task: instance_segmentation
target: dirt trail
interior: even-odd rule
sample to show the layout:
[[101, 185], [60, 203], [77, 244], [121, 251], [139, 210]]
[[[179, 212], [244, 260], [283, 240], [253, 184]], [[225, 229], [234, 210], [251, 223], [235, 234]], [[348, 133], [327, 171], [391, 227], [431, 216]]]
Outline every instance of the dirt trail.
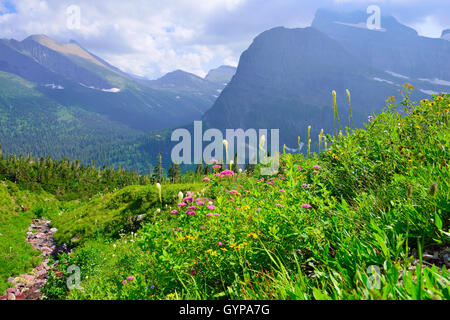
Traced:
[[0, 300], [39, 300], [43, 296], [40, 290], [46, 283], [47, 279], [47, 271], [53, 267], [49, 265], [50, 261], [50, 256], [55, 252], [56, 246], [54, 240], [53, 235], [57, 230], [50, 227], [51, 220], [41, 219], [34, 220], [28, 229], [26, 241], [32, 244], [35, 249], [41, 251], [44, 258], [40, 265], [33, 269], [31, 273], [27, 274], [23, 274], [15, 278], [10, 278], [9, 281], [11, 283], [12, 287], [8, 289], [4, 295], [0, 296]]

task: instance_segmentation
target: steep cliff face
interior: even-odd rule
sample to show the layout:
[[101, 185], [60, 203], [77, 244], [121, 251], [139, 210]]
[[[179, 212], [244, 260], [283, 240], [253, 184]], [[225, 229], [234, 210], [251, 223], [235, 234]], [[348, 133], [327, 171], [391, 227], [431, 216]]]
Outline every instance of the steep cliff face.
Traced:
[[450, 80], [450, 43], [441, 39], [437, 39], [422, 37], [413, 29], [399, 23], [395, 18], [388, 16], [381, 16], [381, 30], [368, 30], [367, 25], [368, 15], [364, 12], [339, 13], [326, 10], [319, 10], [312, 24], [316, 28], [338, 41], [354, 55], [366, 61], [375, 68], [382, 70], [387, 70], [414, 78], [421, 78]]
[[313, 125], [312, 134], [318, 134], [323, 127], [329, 132], [333, 131], [332, 90], [338, 91], [338, 102], [340, 106], [341, 118], [347, 125], [348, 113], [346, 89], [352, 91], [353, 115], [356, 123], [360, 125], [365, 121], [368, 114], [383, 107], [384, 99], [395, 94], [398, 87], [389, 83], [374, 80], [374, 70], [362, 60], [352, 55], [339, 43], [314, 28], [297, 29], [275, 28], [256, 37], [249, 49], [242, 54], [236, 74], [214, 105], [205, 115], [203, 119], [208, 126], [222, 129], [231, 128], [279, 129], [282, 141], [292, 146], [296, 145], [298, 135], [305, 139], [308, 125]]

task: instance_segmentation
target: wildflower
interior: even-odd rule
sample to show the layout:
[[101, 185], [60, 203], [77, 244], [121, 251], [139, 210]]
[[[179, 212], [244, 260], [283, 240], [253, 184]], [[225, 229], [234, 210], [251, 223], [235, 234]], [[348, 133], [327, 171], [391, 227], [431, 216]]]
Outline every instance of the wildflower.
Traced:
[[302, 207], [303, 208], [310, 209], [313, 207], [309, 204], [302, 204], [301, 208]]
[[126, 279], [129, 281], [131, 281], [135, 279], [135, 277], [134, 276], [130, 276]]
[[312, 186], [309, 184], [304, 183], [304, 185], [303, 183], [301, 187], [304, 188], [309, 188]]
[[318, 165], [316, 165], [313, 167], [315, 170], [319, 170], [323, 168], [322, 167]]
[[195, 216], [196, 214], [196, 212], [192, 211], [187, 211], [186, 214], [188, 215]]
[[205, 226], [201, 226], [201, 229], [204, 230], [205, 230]]
[[180, 212], [177, 210], [172, 210], [171, 213], [172, 215], [177, 214]]
[[250, 208], [250, 206], [248, 205], [246, 205], [242, 207], [242, 210], [249, 210]]
[[319, 174], [321, 172], [317, 170], [315, 170], [311, 173], [315, 174]]
[[180, 191], [178, 194], [178, 203], [184, 202], [183, 201], [183, 193]]
[[212, 217], [214, 215], [211, 213], [206, 214], [207, 217]]
[[260, 138], [260, 142], [259, 146], [260, 150], [260, 154], [265, 154], [265, 137], [263, 134]]
[[223, 246], [223, 244], [220, 240], [218, 243], [218, 246]]
[[187, 204], [184, 202], [182, 202], [177, 205], [180, 207], [185, 207]]
[[368, 121], [369, 123], [373, 122], [374, 118], [373, 116], [368, 116]]
[[127, 282], [127, 280], [123, 280], [122, 283], [122, 284], [126, 284]]
[[258, 235], [252, 232], [253, 233], [249, 233], [248, 236], [249, 237], [253, 237], [253, 239], [257, 239], [258, 237]]
[[220, 214], [216, 213], [215, 212], [214, 216], [220, 216]]
[[193, 198], [191, 197], [185, 197], [184, 200], [186, 202], [193, 202]]
[[170, 298], [174, 298], [175, 296], [172, 292], [170, 295], [169, 293], [167, 297]]
[[199, 201], [198, 200], [197, 205], [202, 206], [204, 206], [204, 202], [203, 201]]
[[207, 207], [209, 210], [214, 210], [217, 208], [215, 206], [211, 205]]
[[233, 194], [237, 194], [240, 193], [236, 190], [230, 190], [229, 193]]
[[277, 207], [285, 207], [281, 204], [276, 204]]
[[190, 210], [194, 210], [193, 211], [197, 210], [197, 207], [195, 206], [191, 206], [187, 208]]
[[221, 165], [217, 164], [211, 167], [214, 169], [220, 169], [223, 167]]
[[220, 177], [225, 177], [234, 176], [235, 173], [231, 170], [226, 170], [220, 173]]
[[285, 193], [285, 191], [286, 190], [283, 189], [279, 190], [279, 193]]

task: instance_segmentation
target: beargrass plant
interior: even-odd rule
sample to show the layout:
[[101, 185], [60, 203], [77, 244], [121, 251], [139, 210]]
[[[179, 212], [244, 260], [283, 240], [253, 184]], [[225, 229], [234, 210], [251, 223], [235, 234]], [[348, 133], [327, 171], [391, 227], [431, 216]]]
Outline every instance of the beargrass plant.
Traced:
[[[164, 191], [161, 212], [155, 221], [146, 221], [136, 233], [121, 232], [119, 237], [86, 238], [68, 258], [68, 263], [79, 265], [82, 273], [81, 289], [60, 291], [58, 279], [51, 277], [47, 285], [49, 292], [58, 292], [58, 299], [303, 299], [396, 299], [450, 299], [450, 275], [446, 264], [433, 260], [425, 263], [421, 254], [432, 248], [442, 256], [448, 254], [450, 238], [450, 221], [449, 162], [450, 132], [449, 128], [450, 94], [445, 94], [413, 104], [406, 95], [399, 110], [394, 100], [363, 129], [354, 130], [346, 135], [324, 137], [324, 152], [305, 157], [301, 154], [282, 154], [280, 162], [280, 171], [272, 176], [248, 175], [238, 175], [222, 168], [207, 176], [200, 190], [194, 193], [174, 187], [172, 201], [165, 201]], [[110, 195], [102, 205], [102, 199], [94, 200], [105, 216], [115, 216], [115, 196], [120, 198], [119, 212], [134, 214], [149, 211], [151, 206], [130, 195], [138, 191], [128, 190], [128, 198], [121, 193]], [[83, 221], [92, 210], [78, 209], [68, 215], [73, 217], [63, 234], [71, 235], [78, 233], [77, 221]], [[176, 201], [180, 189], [185, 197]], [[155, 189], [152, 201], [158, 203]]]

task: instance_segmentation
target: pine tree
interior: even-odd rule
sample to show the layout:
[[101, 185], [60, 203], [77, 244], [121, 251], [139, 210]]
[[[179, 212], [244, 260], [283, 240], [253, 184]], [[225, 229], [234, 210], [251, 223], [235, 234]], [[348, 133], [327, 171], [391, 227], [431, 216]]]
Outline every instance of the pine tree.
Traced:
[[181, 175], [181, 170], [180, 165], [176, 163], [172, 163], [171, 167], [168, 170], [168, 176], [172, 182], [176, 182], [179, 178]]
[[164, 177], [164, 169], [162, 163], [162, 156], [161, 152], [160, 152], [157, 159], [157, 166], [154, 168], [153, 173], [153, 178], [157, 180], [158, 182], [162, 182], [162, 181]]

